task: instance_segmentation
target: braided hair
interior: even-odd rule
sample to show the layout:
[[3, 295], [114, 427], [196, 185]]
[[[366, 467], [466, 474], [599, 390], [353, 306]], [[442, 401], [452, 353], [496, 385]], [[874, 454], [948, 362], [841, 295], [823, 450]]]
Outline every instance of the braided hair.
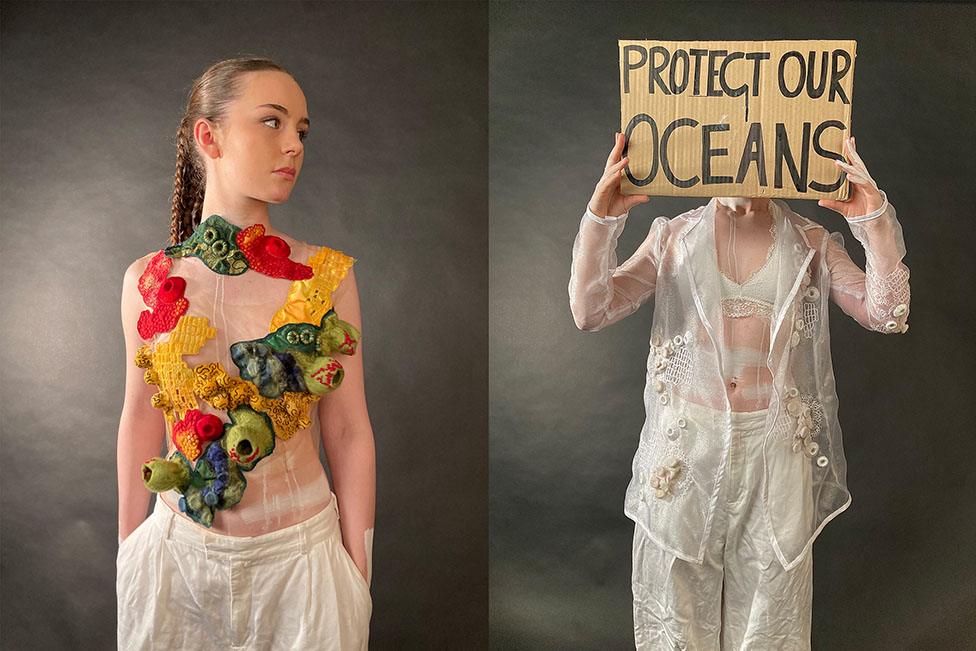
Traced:
[[170, 233], [170, 244], [176, 244], [188, 238], [201, 221], [206, 179], [204, 163], [195, 145], [193, 133], [194, 124], [202, 117], [217, 124], [226, 114], [227, 107], [241, 94], [241, 78], [244, 73], [265, 70], [273, 70], [291, 74], [285, 68], [270, 59], [258, 57], [239, 57], [216, 62], [195, 80], [188, 95], [185, 111], [176, 134], [176, 148], [177, 152]]

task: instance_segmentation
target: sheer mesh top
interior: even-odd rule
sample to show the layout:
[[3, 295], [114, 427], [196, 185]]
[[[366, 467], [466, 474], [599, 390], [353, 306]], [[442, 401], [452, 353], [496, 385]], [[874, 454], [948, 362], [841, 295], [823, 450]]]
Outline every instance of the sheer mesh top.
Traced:
[[[342, 351], [326, 348], [321, 309], [331, 307], [331, 296], [354, 260], [326, 247], [316, 247], [282, 236], [262, 236], [261, 249], [240, 257], [251, 263], [245, 272], [233, 275], [213, 269], [215, 258], [201, 255], [167, 255], [171, 263], [165, 278], [183, 278], [187, 309], [173, 328], [142, 337], [146, 343], [141, 350], [152, 362], [146, 381], [160, 386], [152, 405], [163, 410], [168, 442], [167, 460], [189, 461], [190, 481], [204, 488], [192, 500], [190, 492], [177, 488], [156, 491], [170, 508], [188, 519], [187, 503], [215, 502], [209, 524], [194, 516], [196, 522], [228, 535], [251, 536], [285, 527], [307, 519], [327, 506], [331, 498], [330, 486], [319, 457], [319, 418], [316, 399], [341, 383], [341, 365], [332, 355]], [[176, 403], [181, 381], [185, 406], [217, 417], [225, 435], [211, 442], [196, 438], [189, 441], [179, 433], [190, 431], [191, 439], [202, 430], [185, 426], [191, 411], [166, 412], [168, 404]], [[191, 318], [200, 334], [192, 344], [178, 343], [175, 360], [179, 373], [164, 370], [161, 349], [179, 337]], [[270, 439], [255, 438], [253, 447], [227, 441], [233, 411], [238, 417], [238, 427], [271, 428]], [[313, 379], [322, 380], [325, 368], [340, 369], [330, 377], [334, 385], [312, 389]], [[165, 306], [150, 293], [146, 305], [149, 312], [162, 312]], [[273, 277], [274, 267], [285, 263], [285, 277]], [[300, 264], [311, 268], [310, 278], [301, 279]], [[318, 312], [309, 307], [310, 294], [319, 299]], [[194, 445], [209, 451], [193, 459]], [[231, 502], [234, 489], [239, 500], [225, 508], [222, 499]], [[160, 252], [143, 257], [149, 265]], [[150, 489], [149, 475], [144, 464], [142, 473]], [[247, 469], [252, 456], [259, 460]], [[199, 238], [206, 221], [195, 232]], [[181, 470], [171, 465], [161, 470]], [[278, 340], [268, 339], [277, 330]], [[261, 340], [264, 344], [241, 344]], [[157, 377], [168, 373], [169, 381]]]

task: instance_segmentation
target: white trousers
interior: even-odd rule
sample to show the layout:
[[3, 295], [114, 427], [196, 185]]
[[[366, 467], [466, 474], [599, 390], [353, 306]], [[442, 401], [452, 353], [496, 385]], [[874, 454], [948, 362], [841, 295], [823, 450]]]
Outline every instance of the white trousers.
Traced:
[[117, 557], [118, 649], [128, 651], [158, 649], [162, 650], [229, 649], [265, 650], [304, 649], [345, 651], [366, 649], [372, 606], [369, 586], [342, 544], [335, 494], [329, 506], [311, 518], [280, 530], [248, 538], [214, 533], [176, 514], [158, 497], [153, 513], [120, 544]]
[[761, 487], [763, 472], [763, 427], [766, 411], [733, 412], [731, 449], [702, 565], [680, 559], [653, 544], [639, 525], [635, 525], [632, 581], [635, 643], [638, 650], [761, 650], [774, 649], [780, 651], [809, 650], [812, 609], [812, 549], [808, 549], [803, 560], [787, 573], [772, 550], [770, 532], [764, 520]]

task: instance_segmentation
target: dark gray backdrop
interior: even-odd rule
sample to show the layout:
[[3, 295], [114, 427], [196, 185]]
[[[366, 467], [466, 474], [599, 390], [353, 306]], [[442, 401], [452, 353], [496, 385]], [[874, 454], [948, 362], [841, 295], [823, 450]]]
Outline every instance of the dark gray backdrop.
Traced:
[[[621, 511], [643, 416], [642, 396], [652, 305], [598, 334], [576, 331], [569, 309], [567, 289], [573, 237], [619, 125], [617, 38], [653, 38], [665, 40], [854, 38], [858, 43], [852, 129], [869, 170], [895, 206], [905, 232], [913, 295], [910, 332], [900, 337], [869, 332], [834, 307], [831, 314], [832, 346], [853, 503], [822, 532], [815, 545], [813, 644], [816, 649], [960, 649], [976, 645], [976, 566], [972, 557], [976, 527], [972, 401], [974, 158], [974, 7], [957, 5], [766, 3], [744, 4], [630, 2], [599, 4], [493, 4], [490, 11], [490, 218], [491, 644], [493, 648], [633, 648], [630, 579], [632, 524]], [[706, 202], [708, 198], [656, 199], [632, 212], [618, 249], [621, 262], [641, 243], [654, 216], [672, 216]], [[854, 259], [863, 265], [863, 252], [838, 214], [819, 208], [815, 201], [789, 200], [795, 210], [843, 234]]]
[[118, 311], [122, 277], [130, 261], [167, 243], [175, 154], [174, 136], [189, 85], [212, 61], [245, 53], [270, 56], [292, 70], [306, 94], [314, 128], [306, 143], [305, 168], [289, 203], [271, 208], [272, 223], [299, 239], [328, 244], [355, 256], [365, 328], [371, 342], [366, 360], [367, 395], [378, 452], [378, 498], [374, 556], [372, 648], [484, 648], [487, 628], [487, 367], [487, 10], [484, 4], [298, 3], [3, 3], [2, 8], [2, 317], [3, 430], [2, 507], [2, 647], [6, 649], [108, 649], [115, 645], [116, 472], [115, 444], [124, 386], [124, 347]]

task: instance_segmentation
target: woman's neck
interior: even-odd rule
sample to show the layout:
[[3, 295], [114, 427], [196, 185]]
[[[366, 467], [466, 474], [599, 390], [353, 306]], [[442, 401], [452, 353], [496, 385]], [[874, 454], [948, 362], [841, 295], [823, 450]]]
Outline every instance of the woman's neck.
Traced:
[[764, 198], [724, 197], [718, 197], [718, 211], [723, 216], [743, 226], [754, 224], [763, 224], [767, 226], [771, 219], [770, 206], [770, 199]]

